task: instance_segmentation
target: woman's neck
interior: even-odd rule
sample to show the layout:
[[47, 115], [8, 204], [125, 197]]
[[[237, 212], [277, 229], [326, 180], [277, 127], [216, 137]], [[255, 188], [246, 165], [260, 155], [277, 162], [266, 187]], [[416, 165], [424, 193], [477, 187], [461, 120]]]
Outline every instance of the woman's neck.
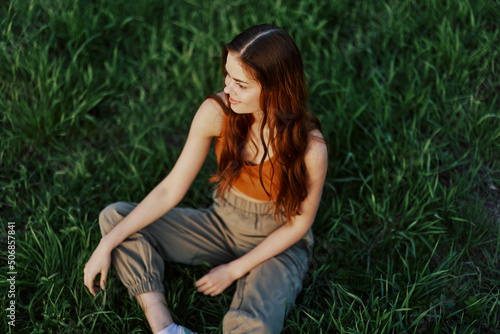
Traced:
[[[256, 161], [260, 161], [264, 154], [266, 150], [263, 145], [265, 145], [267, 149], [267, 159], [274, 155], [273, 154], [272, 149], [270, 145], [270, 133], [269, 128], [266, 123], [265, 128], [261, 130], [262, 124], [263, 117], [257, 118], [257, 114], [254, 114], [255, 120], [251, 126], [249, 130], [248, 139], [246, 149], [246, 160], [254, 162]], [[264, 143], [262, 143], [261, 135], [261, 131], [264, 139]]]
[[[254, 119], [254, 121], [250, 129], [253, 138], [258, 138], [260, 142], [260, 134], [264, 115], [262, 111], [259, 112], [257, 112], [253, 113]], [[267, 125], [267, 123], [263, 130], [264, 138], [266, 142], [268, 142], [269, 136], [269, 129]]]

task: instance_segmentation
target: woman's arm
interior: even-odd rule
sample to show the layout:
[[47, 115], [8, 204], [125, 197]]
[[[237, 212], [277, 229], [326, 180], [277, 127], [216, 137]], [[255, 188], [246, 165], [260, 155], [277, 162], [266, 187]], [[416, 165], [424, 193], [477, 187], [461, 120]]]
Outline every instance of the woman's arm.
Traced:
[[[94, 296], [100, 288], [104, 289], [105, 282], [110, 263], [110, 252], [129, 236], [156, 220], [179, 203], [186, 193], [202, 166], [208, 153], [213, 137], [221, 135], [223, 112], [215, 101], [208, 99], [199, 108], [192, 122], [188, 137], [182, 152], [171, 172], [138, 204], [136, 208], [106, 235], [101, 240], [85, 267], [84, 272], [84, 283]], [[94, 285], [94, 280], [98, 274], [102, 274], [99, 286]]]
[[[327, 152], [326, 145], [322, 140], [311, 139], [306, 152], [305, 160], [307, 171], [308, 187], [308, 194], [300, 206], [301, 215], [295, 216], [293, 220], [281, 226], [272, 233], [253, 249], [241, 257], [227, 264], [216, 267], [196, 282], [199, 291], [205, 294], [216, 295], [223, 291], [235, 280], [243, 276], [256, 266], [265, 261], [283, 252], [301, 239], [307, 232], [313, 223], [319, 206], [323, 187], [327, 171]], [[321, 137], [317, 134], [313, 131], [314, 137]]]

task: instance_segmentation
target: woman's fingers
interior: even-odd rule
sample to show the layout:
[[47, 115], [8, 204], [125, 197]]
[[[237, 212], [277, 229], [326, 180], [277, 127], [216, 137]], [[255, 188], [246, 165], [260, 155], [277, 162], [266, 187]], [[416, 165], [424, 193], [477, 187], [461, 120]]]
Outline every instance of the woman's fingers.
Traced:
[[100, 288], [103, 290], [105, 290], [106, 281], [108, 272], [107, 268], [106, 270], [101, 271], [100, 284]]
[[227, 269], [227, 265], [222, 265], [212, 269], [209, 273], [200, 278], [195, 284], [199, 292], [208, 295], [214, 296], [223, 292], [234, 280], [234, 279], [228, 277]]
[[204, 293], [206, 295], [210, 294], [216, 290], [216, 286], [215, 286], [210, 282], [209, 278], [205, 275], [195, 283], [195, 284], [197, 288], [200, 293]]
[[[84, 285], [89, 289], [90, 293], [94, 296], [101, 290], [105, 290], [106, 282], [111, 260], [109, 252], [104, 251], [98, 246], [86, 264], [84, 270]], [[101, 277], [97, 280], [98, 274]]]
[[198, 288], [198, 291], [203, 294], [208, 295], [214, 296], [220, 293], [219, 289], [215, 286], [210, 286], [207, 284], [206, 284], [201, 287]]
[[89, 287], [88, 283], [89, 279], [88, 281], [88, 276], [87, 267], [85, 267], [84, 270], [84, 284], [90, 291], [91, 289]]
[[[104, 290], [105, 288], [106, 279], [108, 270], [103, 270], [99, 273], [94, 273], [91, 269], [90, 271], [87, 267], [84, 270], [84, 284], [88, 289], [93, 296], [96, 296], [100, 289]], [[99, 274], [100, 274], [100, 279], [98, 282], [96, 279], [98, 275]]]
[[205, 276], [200, 279], [196, 281], [195, 285], [197, 288], [199, 292], [204, 292], [208, 287], [208, 283], [206, 278]]
[[195, 284], [196, 287], [201, 287], [204, 283], [205, 285], [206, 278], [205, 280], [205, 276], [203, 276], [203, 277], [196, 281]]
[[85, 285], [89, 290], [92, 295], [95, 296], [98, 290], [96, 289], [95, 282], [95, 276], [97, 275], [94, 275], [88, 272], [86, 272], [84, 278]]
[[89, 289], [90, 293], [94, 296], [101, 290], [105, 290], [106, 281], [107, 275], [107, 270], [105, 273], [104, 271], [100, 273], [100, 278], [101, 279], [97, 280], [97, 275], [87, 274], [85, 274], [84, 279], [84, 285]]

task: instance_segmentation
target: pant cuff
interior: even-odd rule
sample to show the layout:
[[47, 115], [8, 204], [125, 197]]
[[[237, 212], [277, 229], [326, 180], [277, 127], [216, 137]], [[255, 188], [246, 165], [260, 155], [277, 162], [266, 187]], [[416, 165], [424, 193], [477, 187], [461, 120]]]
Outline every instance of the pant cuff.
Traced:
[[136, 296], [137, 295], [149, 292], [160, 292], [164, 293], [165, 291], [164, 287], [162, 283], [156, 280], [151, 280], [153, 281], [148, 281], [140, 283], [136, 285], [129, 287], [128, 288], [129, 295], [131, 298]]

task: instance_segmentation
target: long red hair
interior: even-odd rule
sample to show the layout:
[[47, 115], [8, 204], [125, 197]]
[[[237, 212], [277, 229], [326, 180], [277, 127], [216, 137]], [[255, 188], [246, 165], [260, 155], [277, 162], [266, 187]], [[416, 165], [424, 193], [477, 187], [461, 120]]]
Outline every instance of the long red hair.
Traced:
[[[274, 157], [272, 181], [279, 190], [275, 199], [275, 218], [281, 222], [283, 212], [287, 219], [299, 214], [300, 203], [307, 197], [307, 181], [304, 157], [311, 130], [315, 129], [322, 130], [319, 121], [307, 109], [307, 90], [303, 64], [300, 52], [292, 38], [282, 29], [269, 25], [257, 25], [244, 31], [223, 47], [222, 62], [222, 70], [225, 77], [226, 73], [225, 67], [228, 53], [237, 54], [242, 67], [261, 85], [260, 107], [263, 112], [262, 124], [260, 130], [260, 139], [264, 148], [264, 154], [259, 165], [260, 182], [265, 189], [262, 179], [262, 168], [268, 154], [268, 149], [263, 133], [266, 125], [269, 129], [269, 141]], [[217, 183], [216, 194], [221, 197], [237, 177], [246, 164], [242, 157], [242, 151], [248, 139], [249, 130], [255, 119], [252, 114], [236, 114], [216, 94], [208, 97], [218, 101], [226, 114], [223, 133], [219, 139], [223, 140], [218, 170], [210, 180]], [[271, 199], [270, 189], [266, 189]]]

